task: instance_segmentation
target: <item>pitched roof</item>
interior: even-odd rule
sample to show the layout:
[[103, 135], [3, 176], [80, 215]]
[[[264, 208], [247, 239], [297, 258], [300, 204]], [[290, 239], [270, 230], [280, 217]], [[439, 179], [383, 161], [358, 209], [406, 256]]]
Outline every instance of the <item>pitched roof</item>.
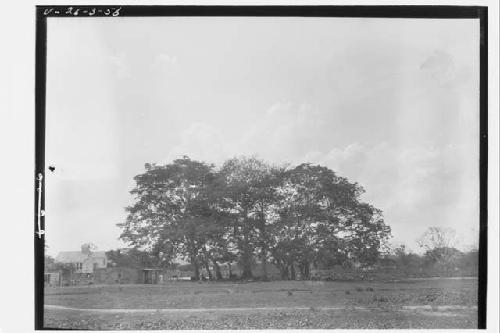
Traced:
[[89, 255], [84, 253], [80, 251], [63, 251], [58, 254], [55, 259], [56, 262], [65, 263], [71, 263], [82, 262], [86, 260], [86, 259], [90, 257], [95, 258], [106, 258], [105, 252], [103, 251], [99, 251], [93, 252]]

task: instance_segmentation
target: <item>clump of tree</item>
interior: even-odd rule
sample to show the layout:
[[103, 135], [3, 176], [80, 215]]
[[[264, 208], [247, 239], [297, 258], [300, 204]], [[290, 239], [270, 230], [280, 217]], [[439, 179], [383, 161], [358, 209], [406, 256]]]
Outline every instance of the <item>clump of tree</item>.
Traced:
[[59, 272], [61, 273], [61, 277], [64, 278], [68, 279], [76, 270], [76, 268], [74, 264], [70, 263], [66, 263], [56, 262], [54, 258], [48, 255], [45, 255], [44, 265], [44, 269], [46, 273], [51, 272]]
[[450, 269], [450, 265], [452, 265], [454, 260], [453, 259], [460, 255], [461, 252], [456, 248], [457, 240], [456, 231], [450, 228], [429, 227], [425, 232], [417, 241], [418, 245], [425, 251], [425, 255], [432, 264], [438, 265], [446, 269]]
[[166, 165], [146, 164], [145, 171], [134, 178], [136, 185], [131, 192], [135, 200], [134, 204], [126, 208], [128, 215], [124, 223], [118, 224], [122, 229], [121, 238], [139, 250], [147, 253], [158, 266], [165, 266], [178, 258], [186, 259], [193, 269], [195, 279], [199, 279], [201, 267], [205, 268], [210, 278], [221, 279], [220, 264], [237, 262], [242, 269], [242, 278], [253, 278], [252, 266], [256, 262], [261, 262], [265, 277], [267, 273], [266, 266], [271, 262], [279, 268], [283, 279], [295, 279], [298, 273], [304, 278], [309, 278], [311, 266], [328, 268], [334, 265], [356, 262], [368, 265], [377, 261], [381, 248], [390, 235], [390, 229], [384, 222], [381, 211], [360, 199], [365, 190], [358, 184], [338, 175], [327, 167], [305, 163], [294, 167], [272, 165], [254, 157], [240, 157], [227, 160], [220, 168], [185, 157]]
[[458, 250], [459, 244], [456, 231], [451, 228], [430, 227], [417, 239], [417, 243], [423, 251], [420, 255], [409, 250], [403, 245], [398, 246], [393, 249], [391, 255], [387, 256], [380, 262], [384, 261], [383, 265], [394, 265], [398, 272], [404, 276], [477, 276], [478, 272], [478, 261], [479, 257], [477, 247], [466, 251]]
[[[457, 249], [459, 243], [456, 231], [451, 228], [429, 227], [417, 241], [420, 247], [425, 251], [424, 256], [426, 260], [426, 265], [431, 268], [449, 274], [455, 270], [477, 270], [478, 251], [474, 250], [463, 252]], [[467, 268], [467, 262], [470, 266]]]
[[147, 251], [142, 251], [137, 248], [131, 248], [129, 249], [124, 249], [110, 250], [105, 253], [108, 260], [108, 267], [123, 267], [140, 268], [159, 267], [163, 266], [169, 262], [164, 262], [156, 256], [151, 253]]
[[55, 259], [51, 256], [45, 254], [44, 257], [44, 268], [45, 272], [48, 272], [55, 269]]

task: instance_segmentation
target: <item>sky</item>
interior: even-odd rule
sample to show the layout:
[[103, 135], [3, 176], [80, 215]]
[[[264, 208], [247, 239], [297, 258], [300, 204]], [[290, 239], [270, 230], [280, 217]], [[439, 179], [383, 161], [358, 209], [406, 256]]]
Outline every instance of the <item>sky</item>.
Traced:
[[456, 229], [464, 248], [477, 244], [479, 220], [479, 20], [470, 19], [283, 18], [176, 17], [133, 18], [118, 17], [113, 19], [99, 18], [48, 18], [46, 164], [56, 166], [55, 172], [46, 171], [46, 236], [49, 254], [80, 249], [81, 243], [92, 242], [102, 251], [127, 246], [119, 240], [120, 230], [116, 225], [126, 218], [125, 207], [134, 201], [129, 192], [134, 186], [133, 176], [143, 172], [145, 163], [168, 163], [182, 155], [219, 165], [226, 159], [239, 155], [255, 155], [273, 163], [290, 163], [294, 165], [306, 162], [328, 166], [338, 174], [362, 185], [366, 191], [362, 198], [383, 211], [386, 223], [392, 228], [392, 244], [406, 244], [410, 249], [418, 251], [416, 240], [430, 226]]

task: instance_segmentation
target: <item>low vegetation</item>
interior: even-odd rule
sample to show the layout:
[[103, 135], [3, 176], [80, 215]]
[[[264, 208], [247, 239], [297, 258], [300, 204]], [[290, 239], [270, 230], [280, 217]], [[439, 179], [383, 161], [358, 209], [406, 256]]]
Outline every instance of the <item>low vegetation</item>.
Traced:
[[[69, 310], [45, 309], [45, 327], [103, 329], [195, 329], [212, 328], [216, 329], [243, 328], [443, 328], [475, 328], [477, 311], [474, 307], [477, 303], [477, 279], [457, 280], [451, 279], [392, 282], [326, 282], [298, 281], [256, 282], [252, 283], [178, 282], [165, 285], [125, 285], [121, 290], [116, 286], [59, 288], [47, 290], [45, 298], [47, 304], [78, 308], [104, 309], [108, 308], [121, 309], [206, 309], [206, 312], [187, 312], [163, 313], [154, 311], [150, 313], [92, 313]], [[226, 308], [263, 308], [269, 310], [222, 311], [210, 312], [209, 309]], [[405, 306], [417, 306], [416, 310], [407, 310]], [[444, 305], [452, 308], [444, 311], [439, 308]]]

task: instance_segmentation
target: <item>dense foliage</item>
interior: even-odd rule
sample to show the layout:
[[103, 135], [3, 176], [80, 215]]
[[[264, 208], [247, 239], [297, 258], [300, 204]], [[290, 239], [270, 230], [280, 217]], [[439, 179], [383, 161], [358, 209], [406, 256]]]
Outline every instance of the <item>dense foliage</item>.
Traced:
[[395, 272], [390, 271], [392, 275], [396, 274], [402, 277], [417, 277], [440, 276], [478, 276], [478, 266], [479, 256], [477, 248], [466, 251], [461, 251], [453, 247], [437, 247], [427, 250], [425, 253], [419, 254], [409, 251], [403, 244], [393, 250], [393, 253], [385, 256], [379, 260], [379, 266], [384, 267], [392, 267]]
[[220, 264], [238, 262], [243, 269], [242, 278], [252, 278], [252, 263], [261, 262], [266, 275], [266, 264], [272, 262], [280, 269], [283, 278], [295, 278], [298, 269], [303, 277], [308, 278], [310, 266], [328, 267], [356, 262], [360, 264], [373, 264], [378, 258], [380, 250], [390, 234], [390, 228], [385, 225], [381, 211], [359, 199], [364, 189], [359, 184], [350, 182], [326, 167], [308, 164], [302, 164], [296, 167], [274, 166], [255, 158], [234, 158], [225, 162], [220, 168], [185, 157], [166, 165], [145, 164], [145, 172], [134, 177], [137, 186], [131, 191], [136, 203], [126, 208], [128, 215], [126, 221], [118, 225], [122, 228], [121, 238], [133, 246], [154, 256], [156, 264], [165, 266], [179, 258], [187, 260], [193, 267], [195, 278], [199, 278], [199, 269], [204, 266], [212, 278], [211, 267], [216, 279], [220, 277]]

